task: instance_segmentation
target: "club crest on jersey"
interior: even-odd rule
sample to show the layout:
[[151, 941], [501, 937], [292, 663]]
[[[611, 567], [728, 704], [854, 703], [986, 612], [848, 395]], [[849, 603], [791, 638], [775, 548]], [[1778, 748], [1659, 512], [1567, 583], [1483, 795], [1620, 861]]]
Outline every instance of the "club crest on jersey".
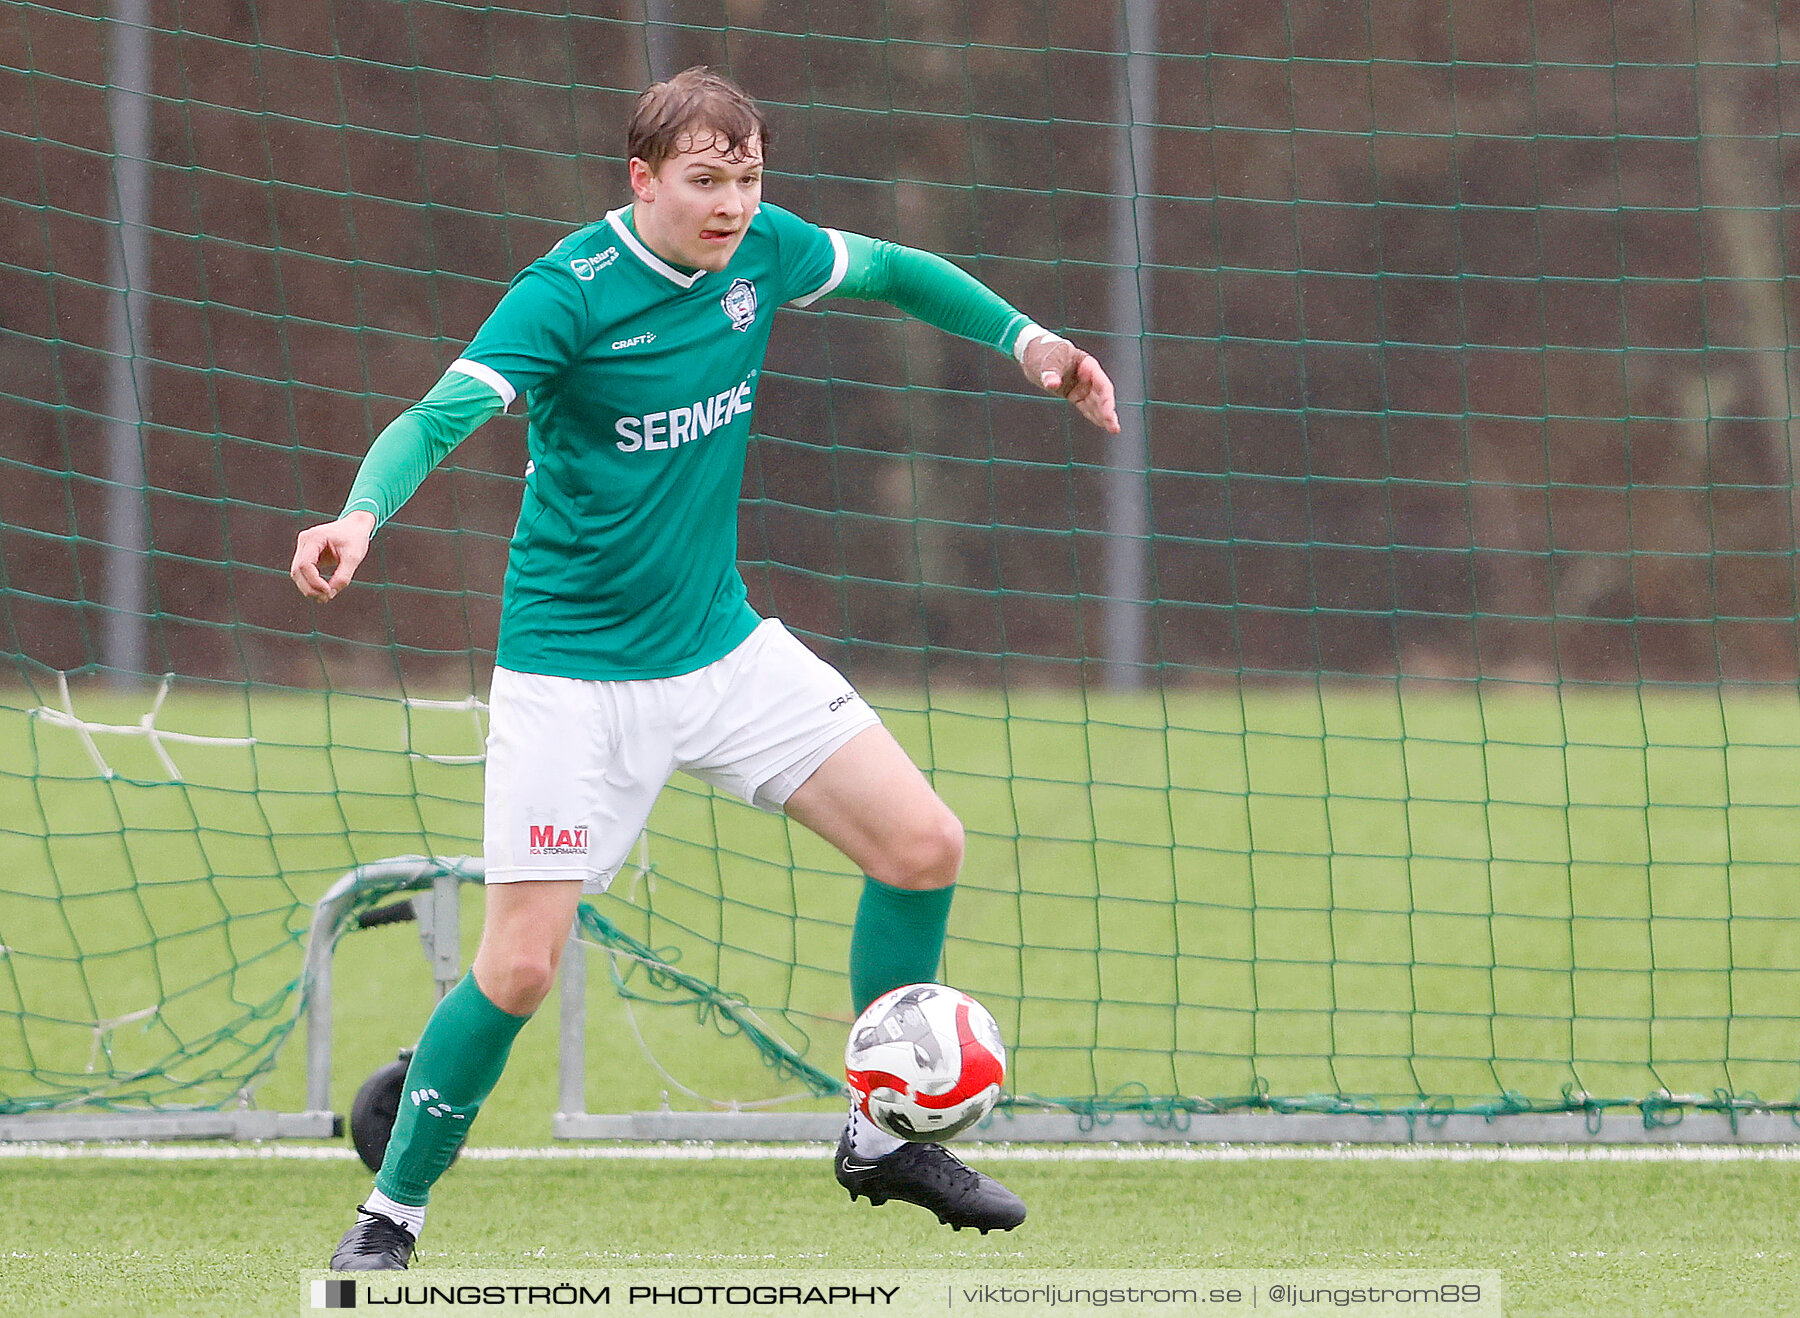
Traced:
[[737, 278], [731, 285], [721, 300], [722, 307], [732, 322], [733, 328], [739, 331], [747, 331], [755, 320], [758, 304], [755, 286], [749, 279]]

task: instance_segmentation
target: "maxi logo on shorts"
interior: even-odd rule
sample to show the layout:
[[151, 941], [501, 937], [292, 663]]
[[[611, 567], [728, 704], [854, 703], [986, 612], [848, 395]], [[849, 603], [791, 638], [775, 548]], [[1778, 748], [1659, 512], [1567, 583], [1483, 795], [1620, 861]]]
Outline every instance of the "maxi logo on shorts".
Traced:
[[586, 855], [588, 850], [588, 827], [560, 828], [555, 825], [530, 825], [529, 830], [529, 853], [533, 855]]

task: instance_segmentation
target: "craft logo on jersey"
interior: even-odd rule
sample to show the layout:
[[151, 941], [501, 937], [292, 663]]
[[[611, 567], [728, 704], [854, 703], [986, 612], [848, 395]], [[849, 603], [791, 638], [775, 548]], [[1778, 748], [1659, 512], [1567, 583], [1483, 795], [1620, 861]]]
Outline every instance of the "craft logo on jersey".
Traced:
[[748, 331], [755, 319], [758, 305], [755, 286], [749, 279], [737, 278], [731, 285], [721, 300], [721, 305], [737, 331]]
[[586, 855], [588, 848], [588, 827], [560, 828], [554, 825], [529, 825], [529, 853], [533, 855]]

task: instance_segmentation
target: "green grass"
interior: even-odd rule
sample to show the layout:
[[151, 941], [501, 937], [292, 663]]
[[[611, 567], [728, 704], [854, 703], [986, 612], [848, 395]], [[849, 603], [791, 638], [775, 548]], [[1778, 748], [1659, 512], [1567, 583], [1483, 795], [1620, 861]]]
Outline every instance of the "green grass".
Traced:
[[[1014, 1083], [1038, 1094], [1103, 1094], [1132, 1081], [1161, 1094], [1323, 1093], [1557, 1098], [1566, 1084], [1617, 1097], [1730, 1089], [1788, 1099], [1800, 1088], [1800, 1020], [1790, 991], [1800, 959], [1791, 841], [1800, 829], [1800, 701], [1792, 691], [1566, 690], [1368, 683], [1085, 698], [1065, 693], [888, 693], [888, 719], [971, 830], [946, 975], [989, 1001], [1015, 1044]], [[1033, 1220], [1015, 1237], [966, 1240], [907, 1210], [847, 1211], [822, 1164], [465, 1164], [443, 1185], [424, 1267], [804, 1266], [1335, 1266], [1499, 1268], [1510, 1314], [1791, 1312], [1793, 1165], [1007, 1164], [1003, 1174], [1033, 1201]], [[259, 740], [255, 747], [173, 745], [185, 783], [172, 783], [140, 738], [97, 739], [119, 777], [103, 782], [74, 733], [26, 715], [36, 698], [18, 689], [0, 699], [0, 1096], [24, 1097], [153, 1064], [226, 1024], [234, 1034], [172, 1068], [215, 1102], [280, 1033], [311, 899], [350, 865], [399, 853], [478, 851], [477, 770], [408, 758], [408, 747], [453, 756], [479, 747], [471, 716], [365, 697], [190, 688], [169, 697], [161, 727]], [[287, 1313], [367, 1181], [356, 1164], [148, 1164], [0, 1161], [7, 1312]], [[624, 878], [602, 909], [693, 971], [748, 996], [828, 1069], [842, 1042], [846, 930], [859, 882], [819, 842], [742, 807], [684, 788], [667, 793], [654, 820], [646, 875]], [[720, 1039], [683, 1005], [626, 1008], [594, 960], [589, 1107], [598, 1110], [705, 1106], [677, 1086], [743, 1101], [792, 1094], [740, 1041]], [[347, 935], [338, 952], [333, 1107], [345, 1111], [360, 1080], [416, 1036], [432, 998], [414, 930], [405, 925]], [[555, 1091], [555, 1022], [529, 1024], [471, 1139], [474, 1147], [546, 1144]], [[256, 1092], [266, 1108], [303, 1106], [298, 1034]], [[76, 707], [91, 720], [134, 723], [149, 699], [84, 690]], [[478, 933], [479, 893], [465, 891], [465, 951]], [[642, 1058], [636, 1030], [672, 1080]]]
[[[1049, 692], [888, 692], [877, 700], [968, 826], [970, 841], [945, 974], [987, 1001], [1014, 1045], [1013, 1083], [1030, 1094], [1355, 1095], [1401, 1104], [1428, 1094], [1478, 1104], [1508, 1090], [1553, 1103], [1568, 1089], [1611, 1099], [1724, 1090], [1787, 1099], [1800, 1090], [1800, 1023], [1789, 988], [1800, 959], [1791, 841], [1800, 825], [1800, 701], [1792, 690], [1591, 688], [1362, 681], [1115, 696]], [[103, 781], [76, 734], [26, 713], [39, 697], [14, 689], [0, 708], [0, 1094], [81, 1090], [95, 1073], [165, 1068], [195, 1086], [164, 1095], [181, 1102], [262, 1061], [289, 1011], [309, 901], [350, 865], [395, 854], [479, 851], [478, 767], [421, 760], [479, 750], [479, 724], [469, 711], [404, 706], [394, 698], [192, 685], [169, 696], [158, 725], [257, 745], [172, 745], [184, 782], [174, 783], [141, 737], [96, 737], [118, 777]], [[858, 879], [816, 838], [680, 781], [653, 817], [646, 874], [623, 876], [603, 910], [698, 975], [748, 997], [829, 1070], [844, 1030], [844, 962]], [[612, 1076], [598, 1105], [695, 1104], [678, 1086], [741, 1100], [778, 1096], [784, 1089], [739, 1043], [699, 1044], [687, 1007], [645, 1009], [644, 1031], [677, 1072], [675, 1085], [647, 1067]], [[352, 1076], [409, 1039], [430, 999], [408, 930], [355, 935], [345, 943], [345, 1011], [359, 989], [385, 1004], [375, 1019], [352, 1019], [340, 1071]], [[78, 690], [83, 717], [132, 724], [151, 695]], [[607, 1028], [631, 1033], [603, 982], [593, 1001]], [[263, 1097], [289, 1103], [297, 1061], [285, 1060]], [[351, 947], [380, 946], [365, 965]]]
[[[459, 1268], [591, 1272], [647, 1267], [716, 1268], [1474, 1268], [1501, 1272], [1509, 1315], [1740, 1316], [1796, 1313], [1800, 1274], [1791, 1221], [1800, 1170], [1791, 1164], [1108, 1164], [995, 1166], [1033, 1207], [1027, 1224], [1005, 1237], [950, 1233], [915, 1208], [847, 1205], [820, 1163], [460, 1163], [442, 1183], [414, 1276], [444, 1279]], [[366, 1185], [360, 1167], [343, 1164], [135, 1164], [11, 1159], [0, 1165], [0, 1218], [7, 1222], [1, 1312], [9, 1314], [261, 1315], [303, 1309], [302, 1272], [317, 1271]]]

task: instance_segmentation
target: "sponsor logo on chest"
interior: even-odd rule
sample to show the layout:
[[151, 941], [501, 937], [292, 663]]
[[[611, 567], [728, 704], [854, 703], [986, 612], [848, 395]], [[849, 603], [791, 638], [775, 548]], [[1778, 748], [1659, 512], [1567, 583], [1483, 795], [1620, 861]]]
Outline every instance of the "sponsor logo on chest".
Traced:
[[574, 257], [569, 260], [570, 271], [580, 280], [590, 282], [602, 271], [606, 269], [618, 259], [619, 253], [617, 247], [608, 247], [590, 257]]
[[618, 418], [614, 429], [621, 438], [615, 444], [622, 453], [669, 450], [700, 439], [727, 425], [740, 415], [752, 411], [754, 372], [737, 386], [696, 402], [664, 411]]

